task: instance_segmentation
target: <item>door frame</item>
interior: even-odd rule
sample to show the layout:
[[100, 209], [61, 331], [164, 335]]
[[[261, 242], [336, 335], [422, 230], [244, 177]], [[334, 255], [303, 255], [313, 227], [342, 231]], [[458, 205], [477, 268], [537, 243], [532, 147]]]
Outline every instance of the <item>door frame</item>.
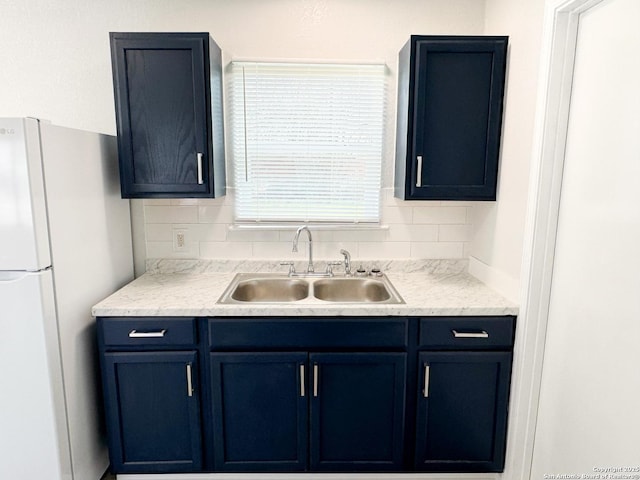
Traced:
[[517, 334], [512, 391], [512, 415], [509, 423], [510, 439], [508, 446], [504, 477], [512, 479], [529, 479], [531, 475], [534, 442], [542, 375], [558, 221], [570, 103], [577, 43], [579, 16], [605, 0], [547, 0], [545, 4], [536, 113], [523, 253], [520, 319], [520, 330]]

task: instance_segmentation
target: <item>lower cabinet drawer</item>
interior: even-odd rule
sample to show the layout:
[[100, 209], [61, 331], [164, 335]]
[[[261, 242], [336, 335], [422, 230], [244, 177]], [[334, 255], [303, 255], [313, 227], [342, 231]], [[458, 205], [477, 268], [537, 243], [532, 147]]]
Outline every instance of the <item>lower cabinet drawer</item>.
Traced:
[[98, 319], [98, 328], [105, 345], [109, 347], [120, 346], [126, 347], [141, 346], [190, 346], [196, 344], [196, 323], [194, 318], [158, 317], [107, 317]]
[[420, 349], [457, 350], [511, 349], [513, 347], [515, 326], [515, 316], [503, 316], [501, 317], [440, 317], [424, 318], [420, 320], [418, 346]]

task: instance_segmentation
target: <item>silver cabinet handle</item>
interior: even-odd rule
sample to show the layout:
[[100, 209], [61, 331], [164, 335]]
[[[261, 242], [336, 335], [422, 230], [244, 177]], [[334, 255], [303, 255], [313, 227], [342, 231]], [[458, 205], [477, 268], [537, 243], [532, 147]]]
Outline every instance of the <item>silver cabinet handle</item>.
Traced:
[[313, 396], [316, 397], [318, 396], [318, 383], [319, 367], [317, 363], [313, 365]]
[[203, 154], [201, 153], [197, 153], [197, 172], [198, 184], [201, 185], [204, 183], [203, 180]]
[[429, 396], [429, 389], [430, 371], [430, 367], [427, 363], [424, 366], [424, 388], [423, 392], [424, 398], [428, 398]]
[[192, 367], [190, 362], [186, 366], [187, 386], [188, 397], [192, 397], [193, 395], [192, 374]]
[[422, 178], [421, 180], [422, 174], [422, 166], [423, 158], [420, 154], [420, 156], [417, 156], [417, 164], [416, 183], [416, 187], [421, 187], [422, 185]]
[[167, 331], [166, 329], [163, 329], [159, 331], [147, 332], [139, 332], [135, 329], [130, 332], [129, 332], [128, 336], [131, 338], [160, 338], [164, 337]]
[[306, 391], [305, 384], [305, 368], [304, 364], [299, 365], [300, 371], [300, 396], [303, 397], [305, 396], [305, 389]]
[[454, 329], [452, 331], [454, 337], [457, 338], [489, 338], [489, 336], [488, 332], [484, 331], [484, 330], [480, 332], [460, 332]]

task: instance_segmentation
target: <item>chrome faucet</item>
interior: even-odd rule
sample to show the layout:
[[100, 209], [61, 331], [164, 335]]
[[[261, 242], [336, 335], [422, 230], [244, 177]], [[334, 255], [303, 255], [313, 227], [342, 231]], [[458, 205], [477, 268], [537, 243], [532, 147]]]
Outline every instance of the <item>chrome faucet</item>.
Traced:
[[313, 258], [313, 254], [312, 235], [307, 225], [303, 225], [297, 229], [296, 233], [294, 237], [293, 242], [292, 252], [298, 252], [298, 243], [299, 237], [302, 231], [306, 231], [308, 238], [308, 245], [309, 259], [307, 271], [309, 274], [314, 272]]

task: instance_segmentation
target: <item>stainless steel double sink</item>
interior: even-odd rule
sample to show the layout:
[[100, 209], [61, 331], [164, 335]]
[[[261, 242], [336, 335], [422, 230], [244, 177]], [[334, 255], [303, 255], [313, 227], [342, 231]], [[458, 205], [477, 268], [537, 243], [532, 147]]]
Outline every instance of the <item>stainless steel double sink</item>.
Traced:
[[373, 277], [349, 277], [343, 276], [321, 277], [291, 277], [281, 274], [240, 273], [235, 276], [218, 301], [223, 304], [267, 303], [271, 304], [294, 303], [358, 303], [401, 304], [405, 302], [385, 275]]

